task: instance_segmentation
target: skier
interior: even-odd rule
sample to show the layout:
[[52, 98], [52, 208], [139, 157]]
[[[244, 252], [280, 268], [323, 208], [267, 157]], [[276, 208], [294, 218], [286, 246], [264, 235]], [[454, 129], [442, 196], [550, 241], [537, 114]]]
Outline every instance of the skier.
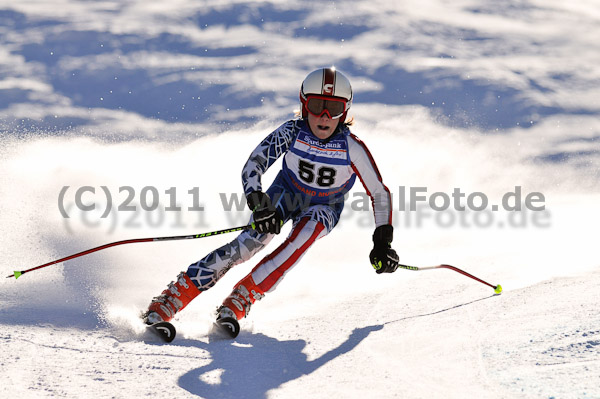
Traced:
[[[293, 220], [292, 232], [277, 249], [262, 259], [247, 276], [237, 283], [231, 293], [217, 310], [217, 323], [233, 338], [239, 333], [239, 320], [247, 316], [252, 305], [274, 289], [288, 271], [295, 266], [313, 243], [331, 232], [339, 220], [344, 204], [344, 195], [350, 190], [358, 176], [372, 200], [376, 228], [373, 234], [373, 248], [369, 255], [370, 261], [377, 273], [392, 273], [398, 268], [398, 256], [391, 246], [393, 236], [391, 195], [383, 182], [373, 158], [365, 145], [349, 130], [352, 120], [346, 121], [347, 113], [352, 103], [353, 95], [350, 81], [336, 68], [323, 68], [311, 72], [302, 83], [300, 91], [301, 111], [297, 118], [287, 121], [265, 138], [251, 154], [242, 171], [242, 182], [248, 205], [252, 212], [251, 222], [253, 229], [245, 230], [233, 241], [213, 251], [183, 272], [158, 296], [153, 299], [143, 317], [147, 324], [169, 321], [203, 291], [210, 289], [232, 267], [248, 260], [269, 243], [287, 221]], [[271, 186], [264, 193], [261, 183], [261, 175], [283, 154], [283, 166]]]

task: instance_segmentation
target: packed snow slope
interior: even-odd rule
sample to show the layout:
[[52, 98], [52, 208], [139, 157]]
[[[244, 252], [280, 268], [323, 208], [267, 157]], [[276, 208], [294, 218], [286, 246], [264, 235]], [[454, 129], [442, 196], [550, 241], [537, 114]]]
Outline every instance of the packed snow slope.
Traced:
[[[257, 1], [61, 1], [0, 2], [0, 274], [0, 397], [15, 397], [326, 398], [330, 397], [425, 398], [600, 398], [600, 263], [598, 259], [600, 124], [600, 54], [597, 43], [600, 8], [594, 1], [513, 1], [494, 4], [484, 1], [349, 1], [345, 2]], [[276, 289], [253, 307], [236, 341], [214, 340], [208, 333], [215, 310], [237, 281], [289, 234], [290, 226], [259, 256], [231, 270], [214, 288], [200, 296], [177, 317], [178, 338], [167, 346], [146, 333], [137, 316], [188, 265], [231, 238], [234, 234], [191, 240], [118, 246], [9, 279], [7, 275], [103, 244], [125, 239], [198, 233], [246, 224], [247, 219], [239, 173], [251, 150], [266, 135], [294, 113], [300, 81], [311, 69], [335, 64], [352, 80], [355, 92], [353, 131], [368, 145], [394, 198], [395, 247], [403, 263], [419, 266], [452, 264], [505, 289], [499, 296], [486, 286], [450, 270], [399, 271], [377, 276], [367, 261], [374, 224], [369, 202], [359, 181], [349, 196], [341, 222], [329, 236], [317, 242]], [[275, 177], [278, 162], [264, 177], [265, 186]], [[411, 190], [424, 198], [411, 209]]]

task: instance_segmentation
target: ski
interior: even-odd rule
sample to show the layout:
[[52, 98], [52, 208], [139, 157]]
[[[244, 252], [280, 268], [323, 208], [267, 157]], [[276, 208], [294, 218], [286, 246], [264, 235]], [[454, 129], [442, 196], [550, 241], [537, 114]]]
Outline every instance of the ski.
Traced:
[[213, 324], [211, 335], [216, 334], [224, 338], [229, 339], [233, 339], [237, 337], [240, 331], [240, 327], [238, 321], [234, 318], [228, 317], [224, 317], [216, 320]]
[[176, 329], [172, 324], [168, 322], [163, 321], [156, 323], [147, 325], [148, 330], [149, 330], [160, 338], [163, 342], [169, 343], [173, 341], [176, 335]]

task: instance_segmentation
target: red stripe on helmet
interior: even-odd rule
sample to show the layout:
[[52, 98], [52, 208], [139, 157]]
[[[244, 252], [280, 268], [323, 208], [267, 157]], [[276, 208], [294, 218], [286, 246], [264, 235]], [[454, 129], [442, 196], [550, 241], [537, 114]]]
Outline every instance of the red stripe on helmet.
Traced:
[[331, 68], [323, 68], [323, 77], [322, 94], [324, 95], [333, 96], [335, 87], [335, 80], [336, 74], [335, 69]]

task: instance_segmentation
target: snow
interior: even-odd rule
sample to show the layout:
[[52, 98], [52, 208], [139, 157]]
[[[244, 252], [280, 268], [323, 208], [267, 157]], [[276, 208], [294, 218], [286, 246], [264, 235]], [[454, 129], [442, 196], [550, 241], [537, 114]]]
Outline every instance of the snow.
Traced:
[[[0, 397], [93, 397], [250, 398], [345, 397], [410, 398], [600, 398], [600, 314], [597, 309], [600, 274], [597, 250], [600, 108], [597, 36], [600, 8], [593, 1], [459, 2], [430, 1], [264, 2], [241, 0], [196, 2], [0, 1], [0, 273]], [[118, 246], [10, 279], [2, 277], [83, 250], [122, 239], [198, 233], [245, 224], [250, 213], [245, 209], [226, 211], [224, 201], [241, 196], [240, 171], [251, 149], [298, 107], [298, 84], [311, 69], [334, 64], [349, 76], [355, 89], [354, 132], [368, 145], [394, 198], [395, 247], [403, 263], [420, 266], [452, 264], [505, 289], [502, 294], [450, 270], [400, 271], [390, 275], [376, 275], [368, 263], [373, 220], [371, 212], [361, 208], [362, 187], [356, 183], [338, 227], [312, 249], [275, 290], [255, 305], [235, 341], [213, 341], [208, 334], [216, 307], [262, 255], [233, 269], [212, 289], [202, 294], [175, 320], [179, 336], [166, 346], [145, 332], [137, 315], [181, 270], [234, 236]], [[519, 186], [524, 196], [535, 192], [543, 194], [544, 211], [434, 211], [423, 202], [415, 212], [401, 212], [400, 188], [421, 187], [450, 196], [456, 187], [464, 194], [484, 193], [492, 206]], [[84, 186], [81, 203], [97, 205], [95, 211], [78, 210], [75, 193]], [[290, 230], [287, 225], [266, 251], [272, 251]], [[278, 163], [264, 177], [265, 186], [274, 178]]]

